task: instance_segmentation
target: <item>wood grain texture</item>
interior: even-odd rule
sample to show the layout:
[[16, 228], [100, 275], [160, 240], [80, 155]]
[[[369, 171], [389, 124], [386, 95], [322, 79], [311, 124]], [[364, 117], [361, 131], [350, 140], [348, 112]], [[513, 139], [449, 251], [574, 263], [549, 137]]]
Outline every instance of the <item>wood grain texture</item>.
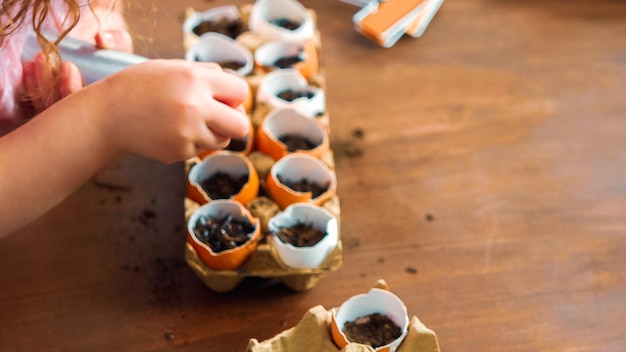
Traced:
[[[392, 49], [382, 49], [354, 32], [351, 19], [357, 8], [339, 1], [303, 0], [304, 5], [315, 10], [322, 39], [332, 133], [342, 210], [341, 226], [344, 248], [344, 267], [322, 279], [313, 290], [297, 294], [275, 282], [251, 279], [227, 294], [209, 291], [184, 263], [183, 165], [164, 165], [132, 156], [123, 157], [107, 166], [91, 181], [41, 219], [0, 241], [0, 351], [243, 351], [251, 337], [262, 341], [296, 324], [311, 306], [335, 307], [352, 295], [366, 291], [381, 277], [427, 327], [436, 331], [442, 351], [623, 351], [626, 344], [626, 50], [626, 2], [614, 0], [534, 1], [446, 0], [422, 38], [403, 37]], [[224, 4], [247, 4], [243, 1], [160, 0], [133, 5], [131, 21], [139, 52], [150, 57], [182, 58], [181, 20], [187, 5], [200, 10]]]

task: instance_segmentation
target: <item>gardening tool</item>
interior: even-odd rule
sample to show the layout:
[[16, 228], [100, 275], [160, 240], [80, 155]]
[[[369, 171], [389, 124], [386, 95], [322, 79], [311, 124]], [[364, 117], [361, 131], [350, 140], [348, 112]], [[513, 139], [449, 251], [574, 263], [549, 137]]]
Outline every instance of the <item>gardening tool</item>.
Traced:
[[[146, 61], [149, 59], [138, 55], [114, 50], [97, 48], [94, 44], [83, 41], [72, 37], [66, 36], [58, 45], [62, 60], [74, 63], [78, 68], [86, 85], [90, 84], [117, 72], [131, 65]], [[41, 50], [38, 42], [35, 33], [30, 33], [26, 41], [21, 58], [23, 60], [32, 60]], [[50, 40], [55, 40], [56, 36], [50, 33], [43, 33]]]
[[413, 37], [420, 37], [423, 33], [438, 10], [443, 2], [443, 0], [342, 0], [342, 1], [362, 8], [353, 16], [355, 29], [369, 39], [386, 48], [393, 46], [405, 33]]

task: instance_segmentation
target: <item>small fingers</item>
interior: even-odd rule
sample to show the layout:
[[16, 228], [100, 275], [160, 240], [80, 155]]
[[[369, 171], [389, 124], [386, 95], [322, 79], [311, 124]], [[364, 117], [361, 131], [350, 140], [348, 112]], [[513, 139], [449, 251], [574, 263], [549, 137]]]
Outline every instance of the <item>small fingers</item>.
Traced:
[[235, 74], [223, 71], [219, 65], [215, 63], [195, 63], [200, 67], [207, 68], [210, 70], [197, 70], [198, 74], [202, 80], [208, 84], [211, 89], [212, 98], [223, 103], [233, 108], [240, 106], [246, 99], [250, 93], [250, 87], [246, 81]]
[[61, 78], [59, 84], [59, 89], [60, 97], [63, 98], [79, 90], [83, 87], [82, 77], [79, 70], [75, 64], [68, 62], [63, 62], [61, 66]]
[[194, 65], [200, 66], [211, 70], [219, 71], [223, 71], [222, 67], [217, 63], [213, 62], [194, 62]]
[[223, 103], [233, 108], [236, 108], [242, 105], [246, 100], [249, 94], [251, 94], [250, 87], [247, 82], [237, 76], [224, 72], [228, 75], [236, 79], [218, 81], [219, 85], [214, 94], [214, 99]]
[[59, 95], [55, 86], [51, 83], [52, 76], [45, 57], [41, 52], [35, 56], [34, 61], [28, 62], [23, 62], [22, 70], [23, 70], [22, 82], [27, 95], [32, 105], [36, 112], [40, 112], [59, 99]]
[[208, 129], [217, 134], [225, 136], [229, 138], [242, 138], [249, 133], [250, 124], [248, 116], [237, 109], [234, 109], [222, 103], [216, 101], [210, 105], [211, 115], [206, 120], [206, 125]]
[[35, 56], [34, 61], [22, 62], [23, 78], [23, 86], [32, 106], [36, 112], [41, 112], [57, 101], [82, 88], [82, 78], [78, 69], [74, 64], [67, 62], [61, 63], [60, 77], [57, 85], [54, 81], [52, 73], [46, 60], [44, 54], [40, 53]]
[[96, 46], [102, 49], [108, 49], [121, 51], [131, 53], [133, 52], [133, 41], [131, 36], [128, 31], [120, 29], [109, 29], [101, 31], [96, 34], [95, 39]]
[[198, 139], [194, 143], [196, 150], [196, 156], [200, 151], [211, 150], [219, 150], [227, 147], [230, 142], [231, 138], [214, 132], [214, 131], [207, 129], [203, 129], [199, 134]]
[[232, 139], [226, 138], [225, 137], [222, 139], [217, 139], [213, 142], [209, 143], [208, 144], [203, 141], [199, 141], [199, 142], [195, 144], [196, 152], [191, 156], [195, 156], [207, 151], [216, 151], [221, 150], [227, 147]]

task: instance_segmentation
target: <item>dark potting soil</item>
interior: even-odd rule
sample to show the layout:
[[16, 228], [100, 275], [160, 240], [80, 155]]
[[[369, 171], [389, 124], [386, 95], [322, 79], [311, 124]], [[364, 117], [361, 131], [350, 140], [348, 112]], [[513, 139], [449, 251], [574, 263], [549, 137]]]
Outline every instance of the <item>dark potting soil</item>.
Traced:
[[290, 227], [281, 227], [277, 235], [282, 242], [291, 244], [297, 247], [307, 247], [315, 245], [326, 236], [326, 232], [318, 229], [311, 224], [302, 223], [298, 223]]
[[239, 152], [243, 152], [246, 148], [247, 144], [247, 140], [245, 138], [242, 138], [238, 139], [231, 139], [230, 143], [228, 145], [225, 149], [230, 151]]
[[224, 69], [229, 69], [235, 71], [236, 71], [245, 66], [245, 64], [244, 62], [236, 61], [222, 61], [217, 63]]
[[234, 219], [232, 215], [219, 219], [215, 219], [204, 216], [201, 216], [196, 223], [193, 231], [196, 238], [200, 241], [210, 246], [214, 253], [218, 253], [222, 251], [235, 248], [244, 244], [250, 239], [255, 229], [254, 225], [249, 222], [245, 219], [241, 220]]
[[269, 21], [271, 24], [290, 30], [294, 30], [298, 29], [301, 25], [301, 23], [293, 21], [287, 18], [277, 18]]
[[288, 134], [278, 137], [279, 141], [286, 145], [288, 152], [294, 152], [298, 150], [309, 150], [313, 149], [318, 146], [306, 138], [302, 136], [293, 134]]
[[300, 90], [288, 89], [280, 92], [277, 95], [278, 98], [288, 101], [292, 101], [298, 98], [300, 98], [304, 97], [310, 99], [314, 97], [314, 92], [307, 90]]
[[357, 318], [353, 321], [347, 322], [344, 325], [343, 331], [349, 341], [367, 345], [376, 348], [390, 343], [402, 335], [401, 328], [391, 320], [388, 316], [378, 313], [372, 314]]
[[223, 18], [217, 21], [204, 21], [200, 23], [192, 29], [193, 33], [199, 36], [205, 33], [210, 32], [215, 32], [223, 34], [233, 39], [235, 39], [242, 32], [243, 28], [243, 21]]
[[199, 183], [201, 187], [211, 199], [228, 199], [239, 192], [248, 181], [248, 175], [243, 175], [239, 177], [234, 177], [228, 174], [221, 172], [217, 172], [207, 179]]
[[285, 56], [278, 59], [273, 63], [273, 66], [282, 69], [290, 68], [294, 66], [296, 64], [300, 62], [304, 61], [303, 53], [302, 51], [297, 54], [298, 55], [289, 56]]
[[281, 175], [277, 175], [279, 182], [295, 191], [300, 192], [312, 192], [312, 198], [315, 199], [326, 191], [327, 191], [330, 185], [328, 184], [324, 185], [320, 185], [314, 182], [309, 182], [309, 180], [305, 178], [295, 181], [288, 180], [284, 179]]

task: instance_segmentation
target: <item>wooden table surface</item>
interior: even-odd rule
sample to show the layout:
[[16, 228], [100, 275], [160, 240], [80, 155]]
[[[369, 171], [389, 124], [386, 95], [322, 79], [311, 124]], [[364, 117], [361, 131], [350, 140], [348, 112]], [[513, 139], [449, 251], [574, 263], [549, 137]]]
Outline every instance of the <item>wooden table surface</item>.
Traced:
[[[296, 324], [309, 308], [319, 305], [332, 309], [354, 294], [366, 292], [379, 279], [384, 279], [415, 316], [437, 333], [441, 351], [625, 351], [626, 342], [626, 2], [615, 0], [502, 1], [478, 0], [446, 0], [421, 39], [405, 37], [389, 50], [376, 46], [353, 31], [352, 16], [358, 9], [340, 1], [303, 0], [303, 4], [317, 12], [321, 35], [341, 210], [341, 231], [344, 247], [343, 268], [326, 276], [311, 291], [295, 292], [271, 280], [249, 279], [228, 294], [208, 290], [184, 262], [183, 165], [164, 165], [130, 155], [113, 161], [82, 188], [42, 218], [0, 241], [0, 351], [244, 351], [250, 337], [265, 340]], [[137, 51], [151, 57], [182, 58], [181, 24], [185, 5], [202, 11], [214, 6], [247, 2], [163, 0], [134, 4], [131, 25], [138, 38]], [[360, 157], [345, 151], [362, 150]]]

